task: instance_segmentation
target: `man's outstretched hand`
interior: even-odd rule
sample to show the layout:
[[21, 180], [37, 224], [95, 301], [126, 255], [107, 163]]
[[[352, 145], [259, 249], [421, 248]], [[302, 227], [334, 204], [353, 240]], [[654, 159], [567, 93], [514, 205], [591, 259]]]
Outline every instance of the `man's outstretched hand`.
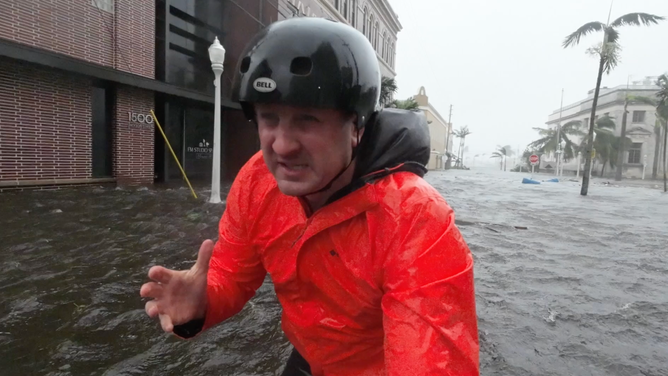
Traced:
[[179, 271], [167, 269], [160, 266], [154, 266], [149, 270], [148, 275], [153, 282], [144, 283], [140, 290], [141, 297], [152, 298], [145, 305], [146, 312], [152, 318], [158, 316], [163, 330], [169, 333], [173, 331], [173, 326], [183, 324], [195, 319], [201, 319], [205, 316], [207, 304], [207, 276], [211, 257], [213, 252], [214, 244], [211, 240], [206, 240], [201, 245], [196, 263], [188, 270]]

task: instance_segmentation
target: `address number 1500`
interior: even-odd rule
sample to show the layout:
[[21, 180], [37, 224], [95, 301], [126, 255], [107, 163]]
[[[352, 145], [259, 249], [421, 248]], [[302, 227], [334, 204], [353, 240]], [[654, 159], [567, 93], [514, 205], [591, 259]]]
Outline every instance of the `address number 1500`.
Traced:
[[139, 114], [131, 112], [128, 112], [128, 120], [131, 122], [153, 124], [154, 121], [152, 116], [151, 115]]

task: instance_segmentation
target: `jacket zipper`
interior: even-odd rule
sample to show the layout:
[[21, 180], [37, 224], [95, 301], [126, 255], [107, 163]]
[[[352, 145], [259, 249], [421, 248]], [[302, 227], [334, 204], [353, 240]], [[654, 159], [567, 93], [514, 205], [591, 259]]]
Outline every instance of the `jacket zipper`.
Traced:
[[304, 227], [302, 231], [298, 237], [294, 240], [291, 246], [291, 248], [294, 247], [297, 242], [302, 238], [308, 227], [311, 221], [311, 218], [308, 218]]

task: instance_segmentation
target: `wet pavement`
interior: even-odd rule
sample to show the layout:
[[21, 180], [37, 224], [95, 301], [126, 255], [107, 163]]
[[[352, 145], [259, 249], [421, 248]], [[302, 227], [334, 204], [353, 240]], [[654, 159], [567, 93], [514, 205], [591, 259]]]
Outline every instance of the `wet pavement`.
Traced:
[[[187, 189], [84, 188], [67, 190], [0, 193], [0, 375], [277, 375], [290, 351], [279, 325], [280, 309], [268, 280], [240, 314], [192, 341], [182, 341], [161, 333], [158, 324], [146, 317], [138, 291], [150, 266], [158, 264], [181, 269], [191, 267], [201, 240], [216, 237], [216, 225], [224, 208], [206, 203], [206, 191], [195, 201]], [[481, 374], [489, 375], [668, 375], [668, 195], [656, 189], [593, 185], [587, 198], [580, 196], [578, 183], [569, 182], [520, 185], [523, 174], [492, 171], [452, 171], [428, 173], [427, 178], [456, 210], [461, 229], [476, 258], [476, 285], [481, 344]], [[511, 226], [528, 227], [521, 231]]]

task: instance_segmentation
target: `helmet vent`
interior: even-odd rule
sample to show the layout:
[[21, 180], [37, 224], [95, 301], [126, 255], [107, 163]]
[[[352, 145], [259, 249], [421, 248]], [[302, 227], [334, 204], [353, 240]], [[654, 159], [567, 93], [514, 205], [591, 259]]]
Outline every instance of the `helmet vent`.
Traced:
[[242, 59], [240, 66], [240, 72], [242, 73], [246, 73], [248, 70], [250, 66], [251, 58], [248, 56]]
[[295, 75], [306, 76], [310, 74], [312, 69], [312, 60], [308, 57], [298, 57], [293, 59], [290, 68], [290, 72]]

